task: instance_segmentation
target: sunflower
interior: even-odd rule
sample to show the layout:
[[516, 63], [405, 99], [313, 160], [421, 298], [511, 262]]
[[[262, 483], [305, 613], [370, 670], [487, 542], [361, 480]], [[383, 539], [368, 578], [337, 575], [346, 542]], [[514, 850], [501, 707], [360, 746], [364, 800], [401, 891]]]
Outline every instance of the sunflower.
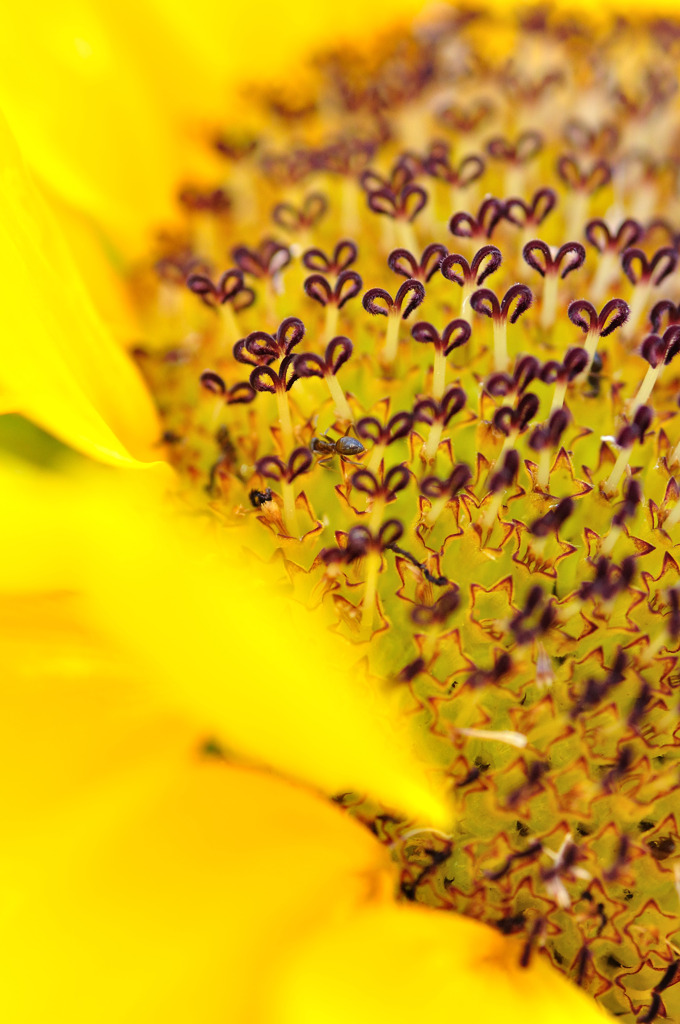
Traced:
[[[109, 469], [91, 467], [13, 417], [6, 447], [44, 453], [41, 471], [7, 457], [15, 508], [5, 516], [8, 805], [12, 810], [7, 873], [12, 942], [8, 1019], [141, 1019], [345, 1020], [349, 1013], [372, 1019], [449, 1009], [479, 1021], [533, 1014], [550, 1021], [601, 1012], [556, 972], [567, 974], [617, 1018], [646, 1021], [675, 1013], [678, 948], [676, 665], [680, 622], [675, 533], [679, 516], [676, 354], [680, 349], [676, 178], [678, 25], [671, 17], [533, 8], [502, 12], [449, 7], [407, 21], [397, 9], [358, 41], [353, 4], [338, 12], [284, 11], [287, 34], [270, 29], [225, 69], [220, 36], [233, 12], [100, 15], [77, 6], [13, 30], [3, 73], [5, 176], [2, 225], [8, 333], [2, 380], [4, 405]], [[70, 119], [37, 117], [31, 62], [17, 62], [18, 36], [31, 30], [33, 51], [60, 84]], [[289, 40], [299, 14], [313, 61]], [[29, 963], [50, 974], [44, 987], [23, 983]], [[12, 133], [44, 189], [32, 183]]]

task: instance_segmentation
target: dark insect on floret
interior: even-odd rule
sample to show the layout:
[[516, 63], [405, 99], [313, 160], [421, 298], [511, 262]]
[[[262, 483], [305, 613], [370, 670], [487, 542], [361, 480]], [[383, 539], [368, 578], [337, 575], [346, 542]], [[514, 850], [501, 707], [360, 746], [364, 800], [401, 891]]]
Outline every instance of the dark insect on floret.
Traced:
[[309, 447], [314, 454], [323, 456], [318, 462], [325, 464], [336, 454], [344, 461], [352, 461], [352, 457], [356, 458], [364, 454], [366, 450], [364, 445], [360, 440], [345, 435], [335, 440], [331, 438], [327, 433], [319, 437], [313, 437]]
[[270, 488], [268, 488], [263, 492], [253, 488], [249, 493], [249, 499], [254, 508], [260, 508], [264, 504], [272, 500], [272, 492]]

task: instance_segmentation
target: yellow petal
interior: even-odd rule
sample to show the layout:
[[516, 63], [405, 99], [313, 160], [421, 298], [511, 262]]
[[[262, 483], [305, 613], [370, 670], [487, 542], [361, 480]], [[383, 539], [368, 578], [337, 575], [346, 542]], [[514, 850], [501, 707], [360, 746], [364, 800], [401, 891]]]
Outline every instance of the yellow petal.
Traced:
[[277, 1024], [329, 1024], [428, 1021], [457, 1021], [478, 1024], [524, 1024], [535, 1021], [541, 1024], [601, 1024], [610, 1018], [587, 996], [534, 954], [528, 969], [518, 965], [523, 946], [485, 925], [453, 914], [411, 906], [373, 907], [313, 938], [301, 955], [298, 949], [281, 966], [282, 976], [270, 999]]
[[[213, 0], [202, 7], [202, 18], [196, 18], [190, 8], [180, 3], [156, 4], [158, 16], [173, 43], [171, 52], [180, 54], [190, 76], [198, 75], [207, 85], [228, 87], [233, 94], [234, 87], [252, 82], [293, 84], [303, 69], [305, 60], [318, 48], [336, 47], [345, 43], [357, 48], [370, 48], [378, 35], [409, 19], [427, 7], [425, 0], [373, 0], [368, 4], [359, 0], [348, 0], [341, 4], [319, 4], [309, 0], [299, 0], [286, 4], [271, 0], [263, 0], [255, 6], [239, 9], [237, 17], [231, 6]], [[186, 115], [220, 114], [212, 97], [201, 95], [201, 103], [188, 107], [186, 93], [184, 99]], [[205, 32], [206, 20], [213, 26], [214, 32]]]
[[[0, 511], [3, 590], [15, 600], [43, 593], [76, 594], [75, 618], [88, 642], [124, 663], [160, 705], [189, 715], [204, 736], [334, 793], [341, 790], [367, 791], [392, 807], [442, 823], [447, 815], [408, 748], [401, 747], [386, 702], [359, 679], [354, 648], [328, 633], [325, 622], [285, 597], [277, 571], [241, 551], [237, 530], [216, 537], [203, 520], [178, 522], [148, 476], [92, 469], [79, 480], [15, 469], [0, 473], [0, 485], [16, 499]], [[24, 643], [51, 618], [28, 617]]]
[[134, 464], [138, 458], [147, 462], [159, 458], [153, 446], [160, 432], [151, 400], [135, 368], [105, 330], [92, 305], [51, 214], [25, 169], [6, 123], [0, 117], [0, 154], [2, 161], [0, 196], [0, 277], [3, 289], [3, 324], [0, 365], [0, 408], [20, 412], [80, 451], [112, 464]]
[[[269, 78], [294, 66], [294, 56], [320, 41], [357, 34], [357, 25], [365, 22], [365, 4], [355, 0], [339, 5], [281, 4], [272, 0], [239, 7], [211, 0], [197, 9], [178, 2], [140, 4], [122, 0], [114, 5], [68, 0], [57, 7], [43, 0], [23, 8], [14, 5], [6, 10], [0, 40], [0, 104], [33, 170], [69, 205], [94, 217], [126, 251], [141, 252], [151, 227], [172, 217], [174, 196], [183, 178], [196, 173], [205, 165], [206, 149], [202, 129], [221, 118], [237, 100], [233, 86], [236, 81]], [[424, 6], [413, 0], [373, 0], [368, 36], [385, 15], [391, 24], [398, 15]]]
[[99, 218], [115, 236], [126, 243], [139, 243], [149, 225], [170, 215], [173, 191], [168, 177], [177, 170], [173, 155], [180, 146], [171, 139], [172, 111], [163, 112], [161, 82], [153, 95], [145, 79], [145, 61], [158, 43], [151, 31], [145, 31], [144, 5], [138, 5], [140, 32], [137, 28], [130, 4], [102, 5], [67, 0], [57, 9], [44, 2], [10, 9], [0, 38], [1, 106], [33, 171], [66, 202]]
[[56, 193], [50, 191], [45, 196], [54, 215], [87, 292], [104, 326], [118, 344], [126, 348], [133, 342], [144, 337], [138, 310], [134, 307], [132, 295], [118, 254], [112, 250], [107, 237], [100, 226], [91, 218], [64, 203]]
[[[282, 952], [322, 926], [353, 912], [357, 906], [381, 891], [385, 854], [371, 835], [333, 806], [274, 777], [233, 767], [198, 754], [199, 737], [184, 720], [162, 713], [145, 701], [143, 691], [115, 671], [125, 666], [102, 662], [77, 639], [69, 613], [61, 614], [53, 601], [51, 633], [38, 633], [38, 646], [51, 653], [49, 673], [30, 648], [23, 647], [24, 661], [8, 663], [15, 639], [6, 629], [0, 635], [4, 676], [0, 702], [0, 802], [4, 810], [0, 849], [0, 920], [2, 924], [0, 1019], [18, 1024], [50, 1020], [58, 1024], [148, 1024], [155, 1021], [258, 1022], [258, 1001]], [[9, 622], [20, 626], [21, 615], [15, 606]]]

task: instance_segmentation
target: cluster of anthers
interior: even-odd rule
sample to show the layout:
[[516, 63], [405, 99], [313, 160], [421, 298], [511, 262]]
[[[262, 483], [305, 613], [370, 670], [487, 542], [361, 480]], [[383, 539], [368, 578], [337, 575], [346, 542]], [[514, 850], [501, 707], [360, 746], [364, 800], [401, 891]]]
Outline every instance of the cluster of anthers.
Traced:
[[155, 259], [137, 277], [148, 333], [135, 352], [165, 417], [164, 441], [190, 501], [267, 558], [277, 553], [301, 601], [326, 607], [336, 629], [358, 643], [375, 673], [391, 681], [426, 763], [448, 780], [457, 825], [443, 835], [392, 815], [355, 793], [335, 797], [387, 844], [401, 864], [403, 897], [462, 912], [523, 936], [523, 963], [539, 949], [625, 1021], [680, 1016], [680, 839], [677, 808], [680, 585], [676, 546], [680, 540], [680, 369], [679, 98], [680, 23], [659, 19], [590, 22], [533, 9], [502, 23], [482, 13], [457, 13], [385, 38], [370, 56], [335, 51], [315, 61], [318, 88], [301, 96], [292, 84], [261, 96], [267, 130], [221, 132], [214, 143], [221, 178], [181, 193], [185, 229], [162, 237]]

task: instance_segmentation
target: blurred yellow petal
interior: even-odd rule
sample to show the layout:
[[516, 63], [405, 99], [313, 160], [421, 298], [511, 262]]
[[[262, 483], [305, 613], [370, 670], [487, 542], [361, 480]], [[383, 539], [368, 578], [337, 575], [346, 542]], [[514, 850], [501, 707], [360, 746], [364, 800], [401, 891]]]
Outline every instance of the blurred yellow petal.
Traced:
[[[329, 633], [324, 621], [285, 597], [278, 572], [239, 549], [236, 532], [218, 543], [213, 532], [188, 520], [181, 526], [147, 477], [93, 469], [78, 480], [14, 468], [0, 474], [4, 487], [15, 495], [14, 503], [1, 509], [3, 588], [13, 601], [44, 593], [75, 594], [73, 615], [91, 644], [98, 637], [103, 648], [129, 660], [129, 668], [161, 705], [187, 713], [203, 732], [241, 753], [309, 781], [331, 793], [343, 790], [367, 791], [391, 806], [436, 822], [446, 821], [446, 811], [425, 780], [424, 771], [407, 748], [401, 749], [385, 703], [360, 677], [352, 647]], [[28, 618], [23, 640], [25, 644], [32, 629], [51, 619]]]
[[[203, 81], [205, 87], [228, 89], [233, 96], [234, 88], [250, 82], [290, 82], [302, 73], [304, 58], [319, 47], [351, 44], [353, 48], [371, 48], [377, 34], [409, 18], [426, 7], [426, 0], [348, 0], [341, 4], [320, 5], [308, 0], [282, 4], [274, 0], [265, 0], [249, 8], [241, 6], [236, 13], [233, 7], [213, 0], [202, 7], [199, 19], [191, 8], [179, 3], [166, 4], [159, 0], [150, 0], [148, 5], [174, 44], [168, 52], [181, 55], [194, 81]], [[189, 117], [195, 118], [198, 106], [195, 95], [190, 98], [179, 90], [175, 104]], [[214, 97], [201, 94], [200, 115], [217, 113], [223, 119], [225, 110], [216, 106]], [[206, 24], [210, 24], [214, 31], [206, 32]]]
[[0, 63], [2, 67], [2, 108], [32, 168], [66, 201], [78, 209], [97, 216], [123, 243], [141, 239], [146, 226], [139, 223], [139, 212], [146, 209], [149, 223], [169, 215], [170, 174], [177, 171], [172, 156], [180, 147], [171, 137], [171, 117], [162, 112], [160, 82], [153, 97], [145, 78], [145, 61], [157, 43], [151, 31], [146, 32], [143, 9], [139, 11], [141, 32], [137, 32], [130, 5], [101, 5], [68, 1], [56, 8], [44, 3], [9, 10], [0, 42]]
[[[238, 100], [234, 88], [236, 81], [270, 79], [290, 69], [292, 58], [320, 41], [355, 35], [360, 24], [369, 38], [375, 24], [366, 25], [366, 4], [351, 0], [342, 5], [282, 4], [269, 0], [251, 6], [209, 2], [197, 9], [180, 3], [130, 2], [105, 5], [69, 0], [58, 6], [43, 2], [6, 10], [0, 40], [0, 104], [32, 168], [65, 202], [95, 218], [128, 251], [140, 251], [150, 226], [172, 217], [172, 201], [182, 177], [200, 170], [205, 161], [204, 144], [197, 130], [197, 120], [217, 120]], [[372, 23], [387, 17], [392, 21], [423, 6], [422, 0], [373, 0], [369, 11]]]
[[142, 690], [82, 647], [73, 631], [68, 600], [60, 597], [68, 613], [60, 615], [55, 601], [49, 633], [37, 630], [38, 653], [23, 645], [23, 660], [6, 661], [17, 641], [8, 628], [20, 626], [21, 613], [14, 607], [0, 632], [4, 669], [0, 722], [0, 799], [3, 809], [3, 836], [0, 852], [0, 916], [4, 935], [0, 1019], [18, 1024], [49, 1020], [60, 1023], [182, 1021], [258, 1021], [258, 1005], [282, 951], [383, 892], [384, 853], [371, 834], [331, 805], [276, 778], [199, 756], [200, 735], [185, 721], [148, 705]]
[[54, 214], [87, 292], [105, 328], [119, 344], [127, 348], [131, 342], [139, 338], [141, 330], [138, 311], [134, 307], [129, 287], [123, 274], [119, 255], [112, 248], [102, 228], [90, 217], [68, 206], [53, 192], [44, 190], [50, 209]]
[[109, 463], [122, 465], [157, 459], [159, 454], [152, 448], [160, 433], [153, 404], [135, 368], [104, 328], [95, 311], [52, 216], [26, 170], [5, 122], [0, 119], [0, 152], [3, 160], [0, 193], [0, 272], [3, 289], [3, 312], [2, 357], [0, 361], [0, 408], [20, 412], [76, 449]]
[[343, 923], [336, 923], [308, 943], [301, 956], [296, 949], [284, 966], [283, 977], [273, 996], [278, 1024], [344, 1024], [348, 1021], [369, 1024], [378, 1021], [451, 1020], [487, 1024], [523, 1024], [534, 1021], [543, 1024], [600, 1024], [609, 1018], [584, 993], [558, 974], [534, 953], [528, 968], [521, 968], [522, 943], [502, 936], [498, 931], [472, 920], [413, 906], [371, 908]]

